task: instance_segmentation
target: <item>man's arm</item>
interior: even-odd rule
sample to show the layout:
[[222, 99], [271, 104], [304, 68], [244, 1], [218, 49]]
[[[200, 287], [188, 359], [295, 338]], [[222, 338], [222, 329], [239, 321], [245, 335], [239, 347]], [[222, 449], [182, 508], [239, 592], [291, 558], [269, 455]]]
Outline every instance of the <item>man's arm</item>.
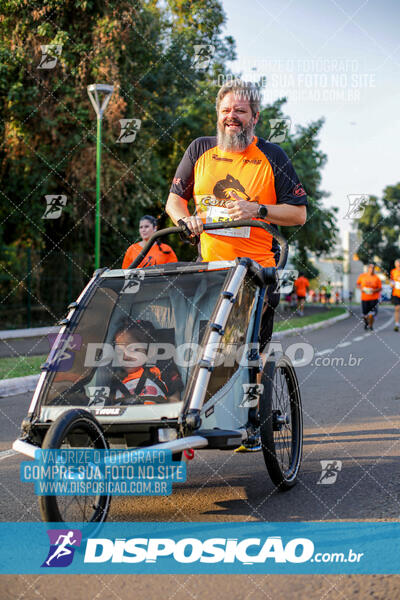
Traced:
[[170, 193], [166, 205], [165, 210], [175, 224], [176, 226], [179, 220], [183, 219], [188, 227], [194, 235], [200, 235], [203, 229], [203, 224], [200, 217], [190, 216], [187, 205], [187, 200], [174, 193]]
[[[287, 226], [304, 225], [307, 217], [307, 210], [305, 205], [278, 204], [276, 205], [265, 205], [268, 210], [268, 214], [265, 220], [271, 224]], [[235, 202], [231, 201], [226, 203], [231, 218], [235, 220], [242, 219], [250, 219], [256, 217], [258, 212], [259, 204], [255, 202], [251, 202], [244, 200], [236, 200]]]

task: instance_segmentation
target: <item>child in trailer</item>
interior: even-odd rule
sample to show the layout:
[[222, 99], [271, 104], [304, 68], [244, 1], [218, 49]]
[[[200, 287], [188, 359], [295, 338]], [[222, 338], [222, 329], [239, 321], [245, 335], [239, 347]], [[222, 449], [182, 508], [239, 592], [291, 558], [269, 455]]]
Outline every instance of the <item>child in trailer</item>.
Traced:
[[170, 402], [176, 402], [180, 400], [180, 376], [176, 369], [172, 373], [168, 373], [171, 380], [169, 388], [164, 380], [165, 373], [154, 365], [148, 365], [146, 352], [150, 343], [157, 342], [157, 331], [149, 321], [140, 320], [134, 321], [127, 320], [120, 326], [115, 336], [115, 346], [122, 373], [122, 384], [116, 392], [115, 397], [115, 402], [122, 401], [132, 404], [142, 404], [147, 405]]

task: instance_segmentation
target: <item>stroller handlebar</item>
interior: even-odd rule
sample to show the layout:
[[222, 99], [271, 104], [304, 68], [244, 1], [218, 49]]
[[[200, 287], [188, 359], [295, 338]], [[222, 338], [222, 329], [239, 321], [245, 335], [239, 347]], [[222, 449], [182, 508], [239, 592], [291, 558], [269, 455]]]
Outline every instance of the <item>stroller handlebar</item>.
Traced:
[[[203, 231], [222, 229], [226, 229], [234, 227], [257, 227], [262, 228], [273, 236], [278, 241], [281, 250], [279, 260], [276, 266], [277, 269], [282, 269], [286, 263], [288, 252], [288, 244], [285, 238], [275, 229], [268, 224], [257, 220], [250, 219], [248, 220], [242, 220], [228, 221], [217, 223], [207, 223], [203, 225]], [[148, 241], [134, 261], [130, 264], [128, 268], [136, 268], [140, 263], [153, 245], [159, 238], [176, 233], [185, 233], [185, 229], [180, 226], [175, 226], [156, 231]]]

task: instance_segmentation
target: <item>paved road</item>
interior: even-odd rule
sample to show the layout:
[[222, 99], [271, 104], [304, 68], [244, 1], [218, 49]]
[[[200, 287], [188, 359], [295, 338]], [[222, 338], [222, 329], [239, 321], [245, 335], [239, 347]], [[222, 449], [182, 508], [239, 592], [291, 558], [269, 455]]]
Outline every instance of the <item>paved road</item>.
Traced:
[[[294, 344], [310, 344], [305, 348], [314, 355], [307, 366], [298, 366], [297, 371], [302, 392], [305, 423], [305, 441], [302, 471], [298, 485], [289, 492], [277, 494], [268, 478], [261, 454], [237, 455], [230, 452], [199, 451], [190, 465], [188, 481], [167, 498], [113, 499], [109, 520], [216, 521], [400, 520], [400, 412], [400, 334], [393, 331], [392, 309], [383, 308], [374, 332], [364, 332], [359, 313], [331, 327], [283, 340], [283, 346], [291, 353]], [[90, 593], [87, 588], [88, 577], [3, 577], [0, 585], [5, 586], [1, 598], [21, 598], [30, 584], [30, 594], [48, 599], [60, 597], [58, 591], [68, 582], [68, 591], [62, 598], [130, 598], [134, 586], [136, 598], [203, 598], [217, 594], [222, 599], [255, 599], [306, 598], [330, 600], [334, 598], [395, 598], [400, 586], [400, 576], [159, 576], [153, 579], [142, 576], [90, 576]], [[18, 434], [20, 422], [26, 412], [29, 396], [25, 395], [0, 400], [2, 415], [0, 430], [0, 464], [2, 484], [0, 507], [3, 520], [35, 520], [39, 518], [36, 500], [29, 485], [18, 482], [19, 456], [5, 452]], [[328, 485], [318, 484], [321, 474], [321, 460], [335, 462], [340, 469], [335, 483]]]

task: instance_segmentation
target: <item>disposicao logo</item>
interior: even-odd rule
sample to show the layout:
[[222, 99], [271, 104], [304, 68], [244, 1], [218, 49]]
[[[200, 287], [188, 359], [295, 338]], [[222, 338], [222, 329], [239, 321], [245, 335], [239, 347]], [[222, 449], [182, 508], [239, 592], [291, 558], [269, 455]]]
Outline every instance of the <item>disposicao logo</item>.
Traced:
[[222, 538], [212, 538], [202, 541], [195, 538], [185, 538], [178, 541], [168, 538], [118, 538], [114, 540], [103, 538], [92, 538], [87, 541], [84, 562], [89, 563], [105, 563], [109, 561], [113, 563], [156, 563], [158, 559], [168, 557], [179, 563], [232, 563], [237, 561], [246, 564], [263, 563], [270, 558], [277, 563], [300, 563], [307, 562], [314, 554], [314, 543], [309, 538], [295, 538], [284, 544], [281, 537], [272, 536], [265, 539], [257, 538], [248, 538], [243, 540]]
[[48, 537], [49, 535], [50, 546], [48, 554], [44, 562], [40, 567], [56, 567], [56, 568], [69, 566], [72, 562], [75, 550], [75, 548], [81, 546], [82, 534], [80, 530], [72, 529], [52, 529], [47, 531]]

